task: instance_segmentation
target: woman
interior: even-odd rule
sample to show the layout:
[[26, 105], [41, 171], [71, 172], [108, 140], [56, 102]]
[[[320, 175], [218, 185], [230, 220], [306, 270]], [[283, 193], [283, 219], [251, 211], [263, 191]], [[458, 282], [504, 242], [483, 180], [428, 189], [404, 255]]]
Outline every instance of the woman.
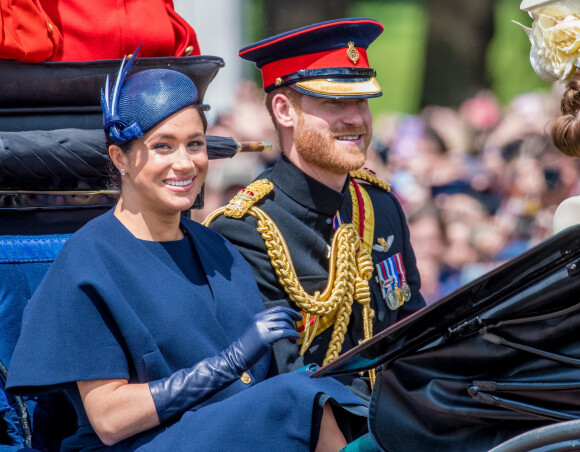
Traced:
[[[580, 157], [580, 124], [578, 120], [580, 109], [580, 74], [578, 70], [580, 66], [580, 4], [575, 0], [523, 0], [519, 8], [529, 13], [533, 20], [532, 28], [523, 27], [531, 42], [530, 60], [533, 68], [539, 77], [547, 81], [561, 81], [567, 85], [561, 100], [562, 115], [552, 125], [551, 135], [554, 145], [564, 154], [573, 157]], [[563, 201], [555, 212], [553, 220], [553, 232], [559, 232], [566, 228], [580, 223], [580, 196], [574, 196]]]
[[305, 371], [266, 380], [271, 345], [280, 340], [300, 338], [293, 323], [301, 317], [289, 308], [276, 307], [265, 311], [249, 266], [226, 240], [208, 229], [183, 217], [181, 212], [190, 208], [205, 178], [208, 165], [204, 134], [206, 123], [194, 83], [182, 73], [164, 69], [143, 71], [126, 78], [135, 56], [120, 71], [111, 93], [108, 84], [102, 96], [105, 132], [109, 142], [109, 155], [121, 178], [121, 194], [115, 209], [87, 224], [69, 239], [26, 308], [21, 335], [12, 358], [7, 387], [17, 394], [34, 394], [57, 389], [64, 390], [77, 411], [78, 431], [63, 442], [62, 450], [146, 450], [337, 450], [346, 444], [330, 406], [348, 416], [342, 405], [356, 414], [365, 414], [360, 401], [334, 379], [310, 379]]

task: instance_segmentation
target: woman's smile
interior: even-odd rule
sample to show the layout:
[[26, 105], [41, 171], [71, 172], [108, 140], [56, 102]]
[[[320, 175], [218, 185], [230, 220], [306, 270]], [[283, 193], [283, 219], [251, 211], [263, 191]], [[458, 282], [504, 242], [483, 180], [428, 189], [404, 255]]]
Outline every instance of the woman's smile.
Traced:
[[195, 176], [185, 179], [166, 179], [162, 181], [169, 189], [180, 192], [185, 192], [191, 190], [194, 186], [194, 184], [196, 177]]

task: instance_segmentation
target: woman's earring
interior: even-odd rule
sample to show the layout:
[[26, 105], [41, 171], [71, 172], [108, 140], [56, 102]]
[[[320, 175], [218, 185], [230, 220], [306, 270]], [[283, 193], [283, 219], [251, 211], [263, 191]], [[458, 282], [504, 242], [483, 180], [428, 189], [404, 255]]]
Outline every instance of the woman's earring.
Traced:
[[125, 169], [122, 168], [120, 171], [121, 176], [123, 176], [127, 173], [125, 173]]

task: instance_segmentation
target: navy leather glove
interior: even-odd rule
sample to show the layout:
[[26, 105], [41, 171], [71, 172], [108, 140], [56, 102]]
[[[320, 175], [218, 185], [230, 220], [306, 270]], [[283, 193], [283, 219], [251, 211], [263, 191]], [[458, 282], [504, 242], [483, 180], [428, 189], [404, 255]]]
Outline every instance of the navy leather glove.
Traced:
[[242, 372], [250, 368], [260, 360], [274, 343], [282, 339], [297, 339], [301, 336], [296, 330], [295, 322], [303, 317], [294, 310], [286, 307], [276, 306], [254, 315], [252, 321], [243, 334], [225, 350], [236, 368], [243, 369]]
[[295, 321], [301, 319], [301, 315], [292, 309], [285, 307], [273, 307], [255, 315], [243, 334], [222, 352], [215, 356], [206, 358], [189, 369], [182, 369], [163, 379], [149, 382], [150, 390], [153, 398], [160, 422], [163, 423], [206, 400], [222, 388], [237, 380], [243, 372], [249, 369], [260, 360], [274, 343], [282, 339], [298, 339], [300, 335], [295, 328]]

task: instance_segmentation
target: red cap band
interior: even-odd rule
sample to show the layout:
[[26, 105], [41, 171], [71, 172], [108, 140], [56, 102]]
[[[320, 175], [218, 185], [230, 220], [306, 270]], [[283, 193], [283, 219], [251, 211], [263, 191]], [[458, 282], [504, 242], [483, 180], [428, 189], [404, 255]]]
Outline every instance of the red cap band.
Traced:
[[353, 63], [348, 57], [347, 51], [348, 47], [336, 49], [335, 50], [303, 55], [275, 61], [264, 65], [261, 69], [264, 88], [273, 85], [278, 77], [281, 77], [295, 73], [301, 70], [312, 69], [318, 69], [351, 67], [368, 68], [369, 66], [366, 49], [357, 47], [359, 58], [357, 62]]

